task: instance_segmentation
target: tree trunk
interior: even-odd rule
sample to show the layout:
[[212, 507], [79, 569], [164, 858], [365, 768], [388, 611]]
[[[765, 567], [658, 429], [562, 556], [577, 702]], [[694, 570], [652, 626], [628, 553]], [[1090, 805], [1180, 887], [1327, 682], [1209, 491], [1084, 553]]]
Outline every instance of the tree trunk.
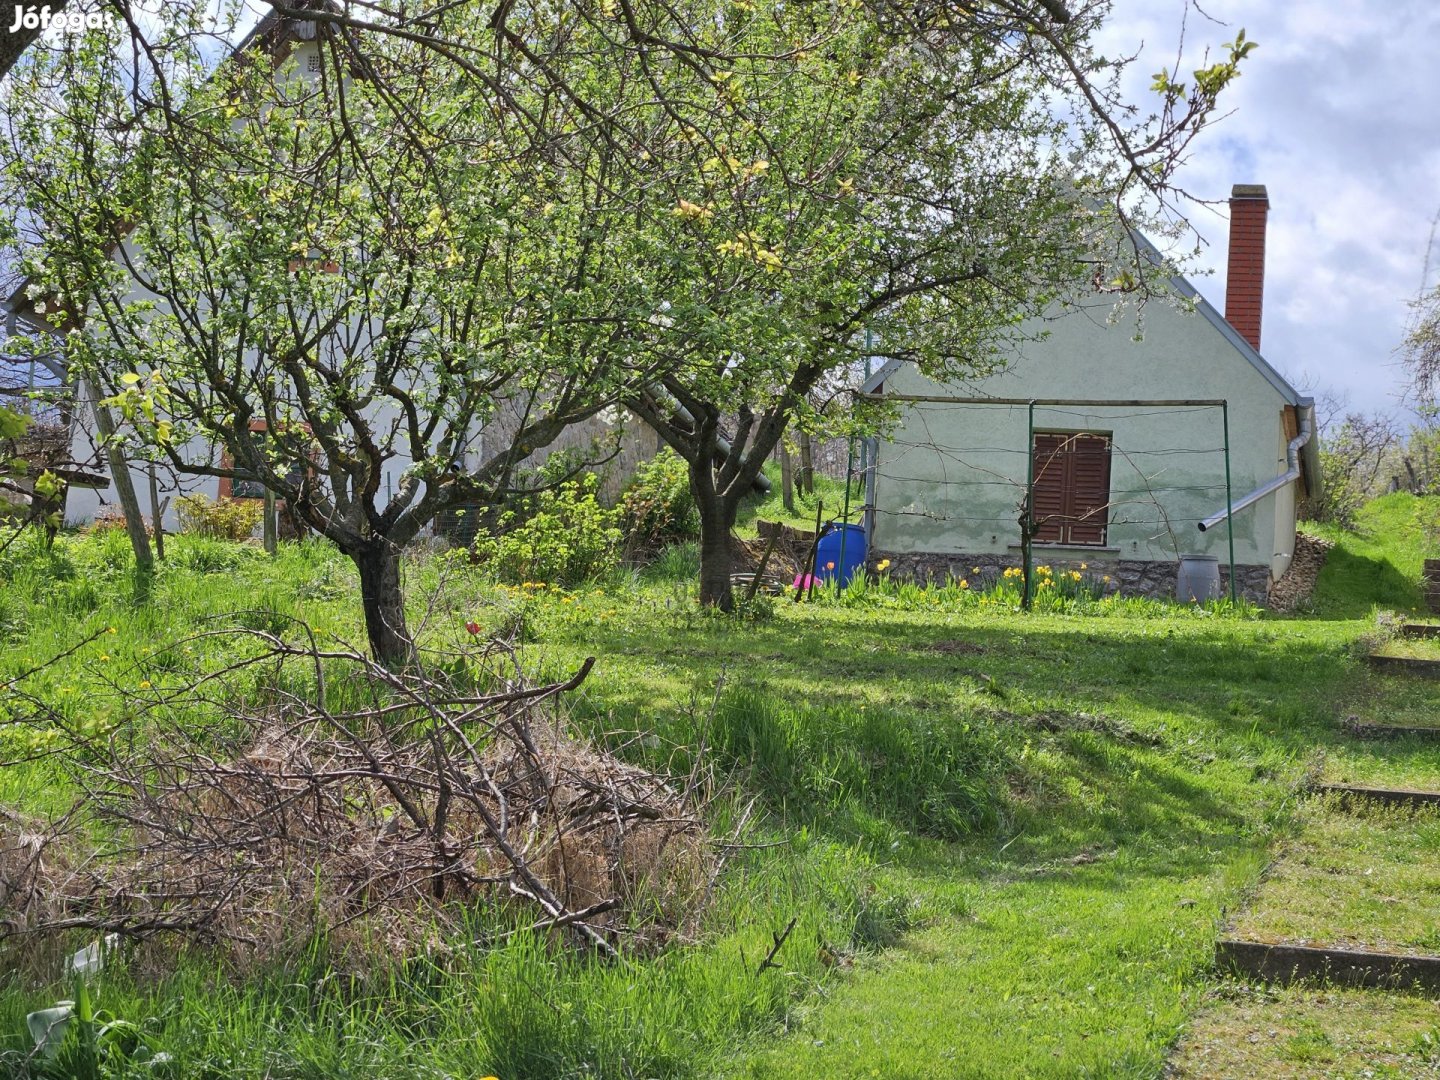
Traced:
[[263, 504], [262, 533], [263, 550], [272, 556], [277, 553], [277, 537], [276, 502], [273, 490], [267, 486], [264, 490]]
[[700, 602], [702, 606], [713, 606], [727, 612], [734, 609], [731, 579], [733, 553], [731, 542], [734, 514], [733, 510], [728, 512], [723, 500], [714, 496], [699, 506], [701, 522], [700, 553]]
[[803, 493], [809, 495], [814, 495], [814, 480], [812, 446], [810, 436], [801, 430], [798, 434], [800, 463], [799, 478], [800, 488]]
[[403, 592], [401, 586], [399, 549], [386, 539], [377, 539], [359, 550], [347, 552], [356, 564], [360, 577], [362, 600], [370, 651], [376, 661], [392, 669], [404, 668], [414, 660], [414, 645], [406, 629]]
[[779, 450], [781, 473], [782, 501], [785, 512], [792, 515], [796, 513], [794, 495], [793, 471], [791, 456], [787, 446], [783, 440], [779, 443]]
[[165, 507], [168, 503], [168, 497], [163, 503], [159, 497], [158, 481], [155, 464], [151, 462], [148, 468], [148, 480], [152, 527], [155, 546], [155, 552], [157, 559], [161, 561], [165, 560], [163, 517]]
[[670, 409], [658, 409], [653, 401], [643, 395], [631, 402], [631, 408], [687, 460], [690, 485], [700, 520], [700, 604], [733, 611], [734, 600], [730, 580], [733, 563], [732, 533], [742, 494], [758, 485], [763, 463], [775, 449], [786, 427], [784, 413], [772, 411], [756, 426], [748, 415], [742, 425], [745, 435], [730, 443], [719, 432], [718, 411], [689, 415], [684, 427], [676, 423]]
[[136, 559], [137, 570], [143, 577], [153, 573], [153, 558], [138, 497], [135, 491], [127, 460], [119, 444], [115, 439], [115, 425], [108, 408], [101, 405], [98, 390], [93, 384], [86, 383], [85, 390], [92, 401], [97, 430], [101, 436], [117, 497], [124, 515], [127, 530]]

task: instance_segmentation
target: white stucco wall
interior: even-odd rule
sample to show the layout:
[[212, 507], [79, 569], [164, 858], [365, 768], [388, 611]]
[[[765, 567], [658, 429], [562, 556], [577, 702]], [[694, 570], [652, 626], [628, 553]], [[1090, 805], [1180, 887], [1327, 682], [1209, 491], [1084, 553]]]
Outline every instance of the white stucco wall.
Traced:
[[[1282, 409], [1297, 398], [1282, 381], [1279, 386], [1202, 313], [1152, 301], [1139, 316], [1132, 310], [1111, 324], [1112, 298], [1096, 297], [1082, 308], [1045, 322], [1046, 338], [1019, 346], [1005, 371], [985, 379], [939, 385], [905, 364], [885, 378], [886, 394], [1033, 399], [1224, 399], [1229, 411], [1231, 490], [1236, 499], [1286, 470], [1286, 441]], [[1006, 554], [1019, 546], [1018, 515], [1026, 480], [1028, 427], [1026, 406], [923, 404], [905, 406], [901, 423], [878, 447], [872, 547], [889, 553]], [[1112, 436], [1110, 521], [1105, 549], [1067, 548], [1063, 552], [1105, 558], [1171, 562], [1185, 554], [1210, 554], [1228, 562], [1227, 531], [1223, 525], [1201, 534], [1196, 522], [1226, 506], [1224, 440], [1220, 408], [1090, 407], [1058, 406], [1035, 408], [1035, 430], [1103, 432]], [[1275, 578], [1285, 573], [1293, 550], [1296, 492], [1294, 484], [1234, 515], [1235, 562], [1241, 565], [1269, 565]]]

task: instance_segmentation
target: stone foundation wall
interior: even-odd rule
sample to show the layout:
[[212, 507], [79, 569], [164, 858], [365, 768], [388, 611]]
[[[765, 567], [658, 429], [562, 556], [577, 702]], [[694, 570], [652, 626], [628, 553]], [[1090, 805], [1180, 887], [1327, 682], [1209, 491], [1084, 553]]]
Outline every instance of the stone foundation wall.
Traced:
[[[918, 553], [892, 553], [877, 550], [869, 555], [868, 569], [873, 572], [879, 562], [889, 560], [887, 571], [893, 577], [925, 583], [940, 583], [952, 578], [967, 580], [972, 588], [987, 588], [998, 579], [1006, 568], [1022, 566], [1019, 553], [1009, 556]], [[1107, 592], [1161, 599], [1175, 599], [1178, 562], [1103, 559], [1059, 558], [1052, 552], [1036, 552], [1035, 565], [1049, 565], [1055, 572], [1081, 571], [1094, 580], [1102, 581]], [[1266, 604], [1271, 583], [1269, 567], [1264, 565], [1236, 565], [1238, 593], [1254, 604]], [[1222, 561], [1220, 568], [1221, 596], [1229, 595], [1229, 566]]]

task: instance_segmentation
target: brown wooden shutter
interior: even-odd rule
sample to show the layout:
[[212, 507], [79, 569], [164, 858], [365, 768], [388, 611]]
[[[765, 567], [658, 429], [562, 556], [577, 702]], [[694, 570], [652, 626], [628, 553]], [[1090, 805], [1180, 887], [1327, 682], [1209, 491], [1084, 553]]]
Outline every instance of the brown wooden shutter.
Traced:
[[1108, 436], [1085, 433], [1036, 433], [1034, 455], [1035, 462], [1034, 517], [1037, 526], [1036, 539], [1041, 542], [1083, 545], [1105, 545], [1110, 483], [1110, 442]]
[[1105, 545], [1110, 495], [1110, 468], [1111, 460], [1109, 439], [1103, 436], [1082, 434], [1071, 439], [1072, 493], [1070, 533], [1068, 543]]
[[1035, 437], [1034, 460], [1034, 501], [1032, 517], [1037, 529], [1035, 539], [1044, 542], [1061, 542], [1064, 534], [1063, 521], [1067, 511], [1066, 498], [1066, 467], [1068, 455], [1064, 453], [1065, 435], [1037, 433]]

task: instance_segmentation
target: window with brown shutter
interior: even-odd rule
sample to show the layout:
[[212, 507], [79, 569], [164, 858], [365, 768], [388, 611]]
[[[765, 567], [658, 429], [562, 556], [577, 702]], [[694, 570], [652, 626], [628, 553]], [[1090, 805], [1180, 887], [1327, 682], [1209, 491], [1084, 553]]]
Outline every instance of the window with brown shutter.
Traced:
[[1034, 494], [1033, 517], [1036, 527], [1035, 540], [1044, 543], [1104, 546], [1106, 539], [1110, 493], [1110, 436], [1096, 433], [1036, 433], [1034, 445]]

